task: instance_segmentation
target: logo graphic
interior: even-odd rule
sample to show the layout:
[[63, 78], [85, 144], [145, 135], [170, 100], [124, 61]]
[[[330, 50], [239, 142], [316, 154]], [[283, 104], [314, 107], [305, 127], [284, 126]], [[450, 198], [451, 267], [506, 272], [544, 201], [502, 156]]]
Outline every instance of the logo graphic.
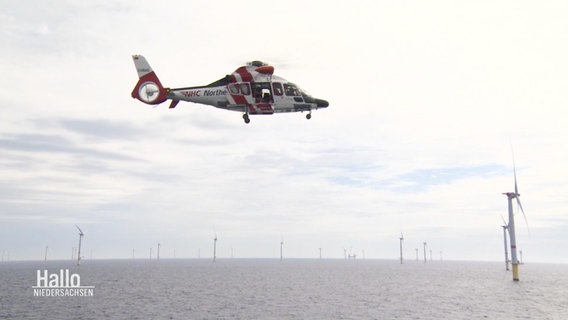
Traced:
[[37, 279], [36, 286], [32, 286], [34, 295], [34, 297], [90, 297], [94, 296], [94, 286], [81, 286], [80, 275], [75, 273], [70, 273], [68, 269], [60, 269], [59, 273], [48, 273], [48, 270], [37, 270]]

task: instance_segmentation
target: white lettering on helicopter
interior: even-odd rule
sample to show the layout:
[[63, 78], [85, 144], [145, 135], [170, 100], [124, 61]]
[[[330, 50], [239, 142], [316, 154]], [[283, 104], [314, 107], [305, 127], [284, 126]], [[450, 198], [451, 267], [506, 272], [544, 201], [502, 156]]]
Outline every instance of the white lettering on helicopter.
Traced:
[[204, 95], [207, 96], [211, 96], [224, 95], [226, 94], [226, 90], [216, 89], [218, 90], [204, 90]]
[[197, 90], [193, 91], [182, 91], [181, 94], [187, 97], [197, 97], [201, 96], [201, 92], [200, 90]]
[[[218, 89], [213, 90], [205, 89], [203, 92], [203, 96], [224, 96], [226, 94], [226, 90]], [[202, 95], [202, 94], [201, 90], [191, 90], [186, 91], [182, 91], [181, 94], [187, 97], [201, 97]]]

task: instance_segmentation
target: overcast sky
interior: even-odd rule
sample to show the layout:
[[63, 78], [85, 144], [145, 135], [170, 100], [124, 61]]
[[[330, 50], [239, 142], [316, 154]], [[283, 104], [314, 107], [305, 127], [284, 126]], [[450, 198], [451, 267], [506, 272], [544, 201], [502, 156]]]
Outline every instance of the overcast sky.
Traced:
[[[150, 249], [161, 243], [161, 257], [212, 257], [214, 235], [218, 234], [218, 257], [279, 257], [282, 239], [285, 257], [316, 258], [321, 247], [324, 258], [342, 258], [345, 249], [365, 258], [397, 259], [400, 232], [404, 234], [404, 255], [411, 260], [426, 241], [435, 259], [460, 260], [503, 260], [502, 217], [507, 218], [507, 198], [501, 193], [514, 191], [512, 146], [514, 150], [519, 190], [530, 228], [530, 235], [521, 214], [516, 215], [518, 244], [526, 261], [567, 263], [568, 232], [567, 201], [568, 187], [568, 3], [564, 1], [309, 1], [83, 1], [31, 1], [3, 0], [0, 4], [0, 125], [0, 250], [5, 260], [43, 259], [46, 245], [49, 259], [69, 259], [78, 239], [75, 223], [85, 231], [83, 251], [84, 258], [132, 258], [148, 258]], [[299, 113], [252, 117], [247, 126], [239, 113], [183, 102], [170, 111], [165, 104], [153, 108], [129, 97], [138, 77], [130, 55], [144, 54], [164, 85], [172, 88], [208, 84], [230, 73], [245, 62], [256, 59], [273, 63], [276, 74], [300, 85], [316, 97], [330, 101], [329, 108], [314, 112], [311, 121]]]

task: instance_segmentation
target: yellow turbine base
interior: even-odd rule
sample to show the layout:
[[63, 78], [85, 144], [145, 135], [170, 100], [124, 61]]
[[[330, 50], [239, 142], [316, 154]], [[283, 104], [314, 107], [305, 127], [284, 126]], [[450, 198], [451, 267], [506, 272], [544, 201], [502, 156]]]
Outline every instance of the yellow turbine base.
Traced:
[[519, 277], [518, 264], [514, 264], [512, 265], [513, 281], [519, 281]]

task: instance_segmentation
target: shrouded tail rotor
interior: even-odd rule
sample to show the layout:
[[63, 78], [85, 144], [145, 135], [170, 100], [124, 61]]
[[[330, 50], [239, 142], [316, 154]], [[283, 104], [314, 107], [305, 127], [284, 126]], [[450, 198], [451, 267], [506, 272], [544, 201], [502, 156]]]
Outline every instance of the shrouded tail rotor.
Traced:
[[152, 105], [159, 104], [167, 100], [168, 93], [169, 89], [164, 88], [157, 76], [150, 66], [146, 59], [140, 55], [134, 55], [132, 56], [139, 78], [139, 80], [131, 94], [132, 97], [137, 99], [144, 103]]

